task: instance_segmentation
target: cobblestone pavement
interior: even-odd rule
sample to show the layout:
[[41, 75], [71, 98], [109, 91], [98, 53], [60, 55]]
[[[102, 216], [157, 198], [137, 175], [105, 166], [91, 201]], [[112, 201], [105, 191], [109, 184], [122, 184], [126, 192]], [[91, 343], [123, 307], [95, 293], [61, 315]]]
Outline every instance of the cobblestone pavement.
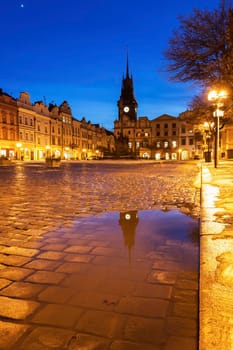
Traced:
[[233, 350], [233, 296], [232, 292], [233, 280], [233, 218], [232, 214], [233, 210], [233, 161], [221, 161], [217, 169], [213, 168], [213, 164], [203, 164], [202, 177], [202, 188], [201, 241], [200, 270], [201, 277], [200, 282], [200, 350]]
[[[23, 350], [48, 350], [52, 349], [67, 350], [138, 350], [178, 350], [182, 349], [197, 350], [198, 290], [198, 231], [194, 232], [191, 243], [184, 239], [176, 240], [166, 237], [155, 238], [151, 241], [146, 239], [146, 226], [153, 209], [161, 209], [164, 215], [172, 209], [180, 209], [174, 214], [198, 219], [200, 210], [199, 181], [199, 169], [196, 162], [185, 163], [121, 162], [82, 162], [78, 163], [63, 163], [60, 168], [49, 168], [37, 163], [19, 164], [9, 167], [0, 168], [1, 204], [0, 230], [0, 349]], [[127, 211], [144, 211], [144, 216], [149, 215], [141, 226], [142, 234], [137, 240], [138, 244], [131, 261], [122, 246], [122, 238], [116, 235], [119, 225], [118, 213]], [[124, 237], [126, 246], [130, 245], [129, 238]]]

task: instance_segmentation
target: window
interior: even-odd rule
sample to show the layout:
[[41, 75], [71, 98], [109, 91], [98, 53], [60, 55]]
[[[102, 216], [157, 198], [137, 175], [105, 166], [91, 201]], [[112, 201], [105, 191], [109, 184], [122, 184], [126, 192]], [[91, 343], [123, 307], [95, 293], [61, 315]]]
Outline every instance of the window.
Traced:
[[164, 148], [168, 148], [168, 141], [164, 141]]
[[146, 131], [144, 135], [146, 137], [148, 137], [149, 135]]
[[168, 136], [168, 132], [166, 130], [164, 133], [164, 136]]
[[128, 142], [128, 147], [131, 148], [132, 148], [132, 142]]
[[172, 133], [173, 136], [176, 136], [176, 131], [173, 130]]
[[136, 148], [139, 148], [140, 147], [140, 143], [138, 142], [136, 142]]
[[8, 135], [7, 130], [5, 127], [2, 129], [3, 139], [7, 140], [8, 139]]
[[40, 124], [38, 124], [37, 130], [40, 131]]
[[25, 139], [28, 140], [28, 133], [25, 134]]
[[28, 125], [28, 120], [25, 116], [25, 125]]
[[156, 126], [159, 130], [160, 127], [160, 124], [156, 124]]
[[19, 139], [22, 140], [23, 139], [23, 135], [21, 131], [19, 133]]
[[160, 142], [156, 142], [156, 147], [159, 148], [160, 148]]
[[186, 145], [186, 140], [187, 139], [183, 138], [181, 140], [181, 145]]
[[22, 124], [22, 116], [19, 116], [19, 123]]
[[156, 135], [159, 136], [160, 136], [160, 132], [157, 132]]
[[173, 123], [172, 126], [172, 128], [176, 128], [176, 123]]
[[30, 126], [33, 126], [33, 119], [31, 117], [30, 122]]
[[164, 124], [164, 128], [168, 128], [168, 124], [166, 124], [168, 123]]
[[181, 129], [181, 133], [185, 133], [186, 131], [186, 130], [185, 126], [182, 126]]
[[189, 145], [193, 145], [193, 139], [191, 137], [189, 140]]
[[13, 125], [14, 123], [14, 117], [12, 115], [10, 118], [10, 124]]
[[14, 130], [12, 128], [10, 131], [10, 139], [12, 140], [16, 139], [15, 138]]
[[4, 114], [2, 117], [2, 123], [6, 123], [7, 122], [6, 117]]
[[172, 147], [175, 148], [177, 147], [177, 141], [172, 141]]

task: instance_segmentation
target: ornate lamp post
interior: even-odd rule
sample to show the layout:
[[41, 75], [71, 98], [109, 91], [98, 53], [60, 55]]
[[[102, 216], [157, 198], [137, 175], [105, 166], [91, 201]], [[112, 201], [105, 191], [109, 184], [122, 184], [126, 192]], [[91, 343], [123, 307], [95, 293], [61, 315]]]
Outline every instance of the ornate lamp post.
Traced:
[[214, 111], [213, 115], [216, 119], [215, 120], [215, 145], [214, 164], [214, 165], [216, 169], [218, 165], [219, 155], [219, 118], [224, 116], [224, 112], [220, 109], [223, 105], [223, 100], [226, 99], [227, 95], [226, 91], [222, 90], [219, 91], [215, 90], [211, 90], [208, 95], [208, 100], [213, 102], [216, 107], [215, 111]]

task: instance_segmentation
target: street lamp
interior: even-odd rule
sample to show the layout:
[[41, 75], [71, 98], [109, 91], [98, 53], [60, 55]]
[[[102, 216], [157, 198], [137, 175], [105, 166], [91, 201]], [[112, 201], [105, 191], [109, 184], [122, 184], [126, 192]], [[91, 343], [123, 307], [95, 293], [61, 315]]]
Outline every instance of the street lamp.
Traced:
[[215, 148], [214, 165], [216, 169], [218, 165], [219, 151], [219, 118], [224, 116], [224, 112], [220, 109], [223, 105], [223, 100], [226, 99], [227, 95], [227, 94], [225, 90], [216, 91], [218, 90], [213, 90], [209, 92], [208, 96], [208, 100], [214, 102], [214, 103], [216, 106], [216, 108], [213, 114], [213, 115], [216, 119], [215, 126], [216, 124], [215, 137]]

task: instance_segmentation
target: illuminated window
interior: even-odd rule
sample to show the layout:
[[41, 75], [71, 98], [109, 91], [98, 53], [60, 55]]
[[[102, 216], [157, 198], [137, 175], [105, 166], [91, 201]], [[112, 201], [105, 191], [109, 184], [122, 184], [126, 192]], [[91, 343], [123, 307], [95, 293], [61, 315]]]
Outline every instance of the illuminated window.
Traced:
[[168, 148], [168, 141], [164, 141], [164, 148]]
[[172, 141], [172, 147], [175, 148], [177, 147], [177, 141]]
[[156, 142], [156, 147], [159, 148], [160, 148], [160, 142]]
[[132, 142], [129, 142], [128, 145], [129, 148], [132, 148]]

